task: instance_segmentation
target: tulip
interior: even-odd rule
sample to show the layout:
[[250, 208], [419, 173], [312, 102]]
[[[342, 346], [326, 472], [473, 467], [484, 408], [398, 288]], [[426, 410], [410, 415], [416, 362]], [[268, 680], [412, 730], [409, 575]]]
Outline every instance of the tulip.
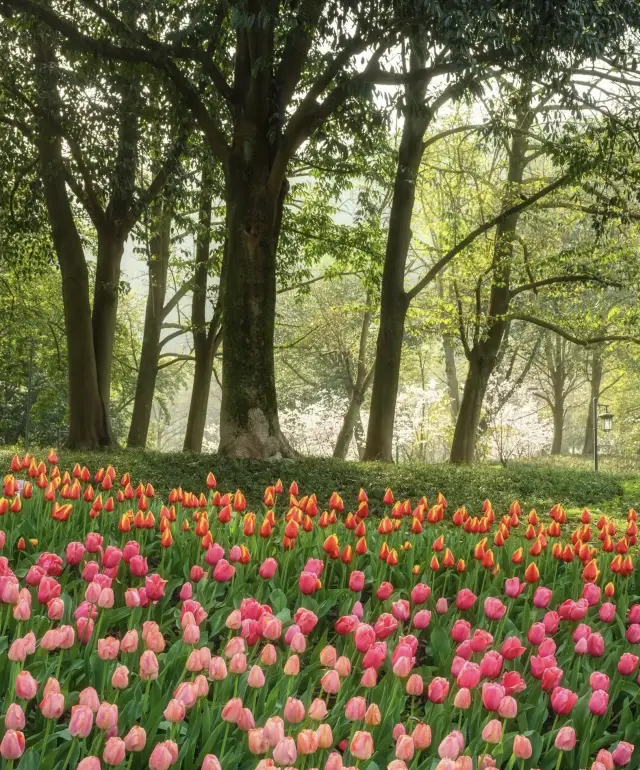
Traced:
[[163, 713], [164, 716], [167, 721], [175, 723], [183, 721], [186, 711], [184, 704], [180, 701], [174, 698], [168, 704]]
[[277, 764], [285, 767], [294, 765], [297, 757], [297, 752], [295, 743], [293, 739], [289, 737], [282, 737], [273, 750], [273, 759]]
[[331, 728], [328, 724], [324, 723], [319, 725], [315, 732], [318, 743], [318, 748], [323, 749], [332, 748], [334, 739]]
[[414, 757], [415, 747], [412, 737], [403, 734], [396, 743], [395, 752], [396, 758], [400, 759], [404, 761], [409, 761]]
[[556, 714], [566, 714], [570, 713], [578, 699], [578, 695], [565, 688], [557, 687], [552, 691], [551, 698], [551, 702], [552, 708]]
[[125, 747], [128, 752], [139, 752], [143, 750], [146, 743], [146, 731], [140, 725], [134, 725], [124, 738]]
[[498, 711], [500, 703], [505, 695], [505, 691], [503, 685], [485, 682], [482, 686], [482, 700], [485, 708], [490, 711]]
[[432, 738], [431, 729], [429, 725], [424, 723], [418, 722], [414, 728], [412, 735], [413, 742], [416, 749], [421, 750], [428, 748], [430, 746]]
[[616, 767], [621, 767], [625, 766], [630, 762], [634, 749], [634, 745], [625, 741], [620, 741], [617, 746], [612, 752], [612, 756], [613, 762]]
[[11, 761], [20, 758], [24, 752], [25, 746], [25, 738], [22, 732], [14, 729], [7, 729], [0, 743], [0, 756], [7, 760]]
[[284, 709], [284, 716], [285, 720], [293, 724], [296, 724], [303, 721], [305, 717], [305, 708], [303, 702], [297, 699], [289, 697], [286, 702]]
[[114, 736], [107, 740], [103, 753], [103, 759], [106, 764], [111, 765], [118, 765], [123, 762], [125, 755], [125, 744], [123, 740]]
[[37, 692], [38, 686], [37, 682], [28, 671], [21, 671], [16, 677], [15, 684], [16, 694], [18, 698], [25, 700], [30, 700], [34, 698]]
[[533, 752], [530, 740], [525, 735], [516, 735], [513, 744], [513, 754], [518, 759], [529, 759], [532, 755]]
[[77, 770], [101, 770], [101, 766], [99, 758], [95, 756], [88, 756], [81, 760], [77, 766]]
[[602, 690], [606, 691], [609, 689], [610, 681], [608, 675], [596, 671], [591, 673], [589, 680], [591, 688], [594, 690]]
[[465, 688], [460, 688], [457, 692], [454, 699], [454, 707], [461, 709], [468, 709], [471, 704], [471, 693], [469, 689]]
[[623, 653], [618, 663], [617, 667], [620, 674], [625, 675], [629, 675], [633, 674], [638, 664], [639, 657], [630, 653]]
[[79, 705], [86, 706], [91, 710], [93, 714], [97, 713], [100, 706], [100, 701], [96, 690], [92, 687], [87, 687], [80, 692], [79, 697]]
[[173, 763], [173, 757], [171, 752], [164, 742], [155, 746], [152, 751], [148, 762], [150, 770], [169, 770], [169, 768]]
[[101, 730], [108, 731], [117, 726], [118, 720], [118, 705], [105, 702], [101, 703], [96, 715], [96, 726]]
[[589, 709], [591, 713], [597, 716], [601, 716], [606, 713], [608, 706], [609, 696], [607, 692], [603, 690], [595, 690], [592, 694], [589, 701]]
[[477, 598], [474, 593], [470, 590], [465, 588], [460, 590], [457, 595], [456, 600], [456, 606], [460, 611], [464, 611], [470, 609], [473, 605], [476, 602]]
[[464, 747], [460, 745], [460, 742], [457, 736], [452, 732], [447, 735], [441, 742], [438, 747], [438, 754], [441, 759], [447, 759], [456, 760]]
[[502, 736], [502, 723], [496, 719], [492, 719], [487, 724], [482, 731], [482, 738], [485, 742], [495, 744], [500, 743]]
[[45, 694], [41, 703], [40, 704], [40, 710], [44, 717], [48, 719], [59, 719], [64, 711], [65, 702], [62, 694], [54, 692], [50, 692]]
[[350, 721], [359, 721], [363, 719], [366, 711], [366, 701], [363, 697], [357, 696], [359, 697], [353, 697], [345, 704], [345, 716]]
[[231, 723], [237, 723], [240, 714], [243, 707], [242, 700], [239, 698], [233, 698], [228, 701], [222, 709], [221, 716], [224, 721]]
[[554, 742], [555, 747], [562, 751], [569, 751], [573, 749], [576, 743], [576, 733], [573, 727], [566, 726], [559, 729]]
[[140, 678], [144, 680], [153, 680], [157, 679], [159, 671], [159, 666], [157, 658], [154, 652], [150, 650], [146, 650], [142, 655], [140, 659]]
[[334, 670], [331, 670], [326, 672], [320, 680], [320, 684], [323, 690], [328, 694], [334, 694], [338, 692], [340, 688], [340, 678], [338, 672]]
[[315, 731], [308, 729], [304, 729], [298, 734], [296, 743], [298, 754], [306, 755], [314, 753], [319, 747], [319, 740]]
[[441, 677], [435, 677], [430, 683], [428, 687], [428, 698], [433, 703], [439, 704], [444, 702], [449, 692], [450, 686], [448, 681]]
[[512, 719], [516, 717], [518, 708], [516, 700], [507, 694], [501, 701], [498, 710], [500, 716], [506, 719]]
[[68, 729], [72, 737], [86, 738], [91, 732], [93, 725], [93, 712], [87, 705], [77, 705], [72, 707], [70, 723]]
[[5, 729], [23, 730], [25, 725], [25, 715], [21, 706], [12, 702], [9, 706], [5, 715]]
[[352, 756], [359, 760], [366, 761], [370, 759], [374, 751], [373, 737], [367, 731], [356, 731], [351, 740], [349, 747], [350, 752]]

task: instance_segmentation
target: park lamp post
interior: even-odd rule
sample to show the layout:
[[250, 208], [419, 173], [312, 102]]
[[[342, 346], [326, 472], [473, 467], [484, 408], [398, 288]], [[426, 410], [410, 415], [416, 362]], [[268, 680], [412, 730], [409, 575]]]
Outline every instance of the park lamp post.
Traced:
[[598, 428], [598, 421], [602, 420], [602, 430], [608, 432], [612, 430], [613, 424], [613, 414], [608, 411], [608, 405], [603, 405], [603, 412], [599, 412], [599, 404], [597, 395], [593, 400], [593, 429], [594, 461], [594, 471], [598, 471], [599, 467]]

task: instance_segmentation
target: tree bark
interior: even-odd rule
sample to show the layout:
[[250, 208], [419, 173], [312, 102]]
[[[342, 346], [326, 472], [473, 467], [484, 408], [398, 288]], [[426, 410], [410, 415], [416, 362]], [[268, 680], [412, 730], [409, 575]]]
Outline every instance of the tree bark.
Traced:
[[[220, 295], [212, 320], [206, 323], [207, 286], [210, 256], [213, 195], [213, 178], [205, 165], [201, 177], [198, 230], [192, 300], [192, 329], [195, 359], [193, 384], [188, 417], [183, 446], [184, 451], [201, 452], [206, 424], [214, 358], [219, 342], [219, 329], [221, 300]], [[222, 276], [219, 283], [222, 292]]]
[[276, 285], [276, 252], [284, 201], [288, 186], [285, 181], [276, 199], [268, 193], [269, 168], [249, 167], [234, 155], [231, 159], [227, 182], [227, 238], [222, 298], [223, 332], [223, 371], [219, 453], [240, 458], [262, 458], [276, 456], [292, 456], [294, 452], [280, 431], [275, 383], [274, 348]]
[[360, 415], [361, 401], [355, 390], [351, 397], [349, 405], [343, 419], [342, 425], [336, 441], [333, 453], [334, 458], [346, 459], [356, 426]]
[[[445, 373], [449, 398], [449, 402], [453, 425], [456, 422], [460, 405], [460, 396], [454, 348], [451, 335], [447, 331], [443, 329], [442, 334], [442, 341], [444, 357]], [[444, 297], [444, 288], [441, 274], [436, 281], [438, 295], [442, 300]]]
[[[399, 151], [390, 216], [382, 281], [380, 323], [376, 349], [375, 368], [364, 460], [394, 461], [392, 451], [395, 410], [399, 382], [405, 319], [409, 303], [404, 286], [407, 257], [412, 236], [411, 223], [415, 198], [416, 181], [423, 153], [423, 138], [432, 116], [424, 104], [427, 83], [419, 81], [406, 87], [407, 107]], [[410, 69], [415, 70], [423, 66], [425, 60], [412, 45]]]
[[562, 451], [564, 421], [565, 415], [565, 403], [564, 394], [556, 392], [553, 407], [553, 436], [551, 450], [551, 455], [560, 455]]
[[98, 379], [93, 341], [89, 295], [89, 278], [82, 241], [77, 230], [65, 181], [61, 139], [56, 129], [59, 106], [55, 55], [45, 39], [37, 38], [35, 46], [35, 67], [40, 115], [37, 142], [44, 192], [52, 233], [52, 238], [60, 266], [68, 357], [69, 395], [69, 425], [68, 446], [73, 449], [95, 449], [111, 444], [106, 405], [102, 400]]
[[149, 281], [142, 343], [134, 404], [127, 442], [129, 447], [145, 447], [147, 442], [157, 375], [161, 333], [164, 316], [164, 308], [170, 252], [171, 212], [166, 202], [158, 200], [152, 209], [151, 224], [153, 230], [149, 245], [148, 277]]
[[598, 397], [601, 389], [603, 376], [603, 367], [602, 352], [596, 348], [593, 352], [590, 385], [590, 395], [589, 402], [587, 406], [587, 415], [585, 427], [585, 434], [582, 454], [586, 457], [592, 457], [594, 450], [594, 442], [593, 405], [594, 399]]
[[106, 407], [106, 416], [109, 432], [111, 432], [109, 407], [110, 401], [113, 352], [116, 328], [120, 283], [120, 269], [124, 246], [124, 240], [111, 227], [107, 226], [98, 232], [98, 241], [96, 271], [92, 315], [92, 327], [98, 383], [101, 398]]
[[[510, 303], [510, 279], [517, 225], [520, 216], [519, 212], [504, 218], [496, 228], [492, 268], [492, 284], [487, 312], [487, 326], [485, 332], [480, 334], [480, 319], [476, 319], [478, 333], [471, 349], [465, 339], [465, 351], [469, 360], [469, 370], [462, 397], [455, 427], [450, 456], [451, 463], [468, 464], [474, 462], [476, 442], [483, 402], [489, 380], [495, 368], [507, 323], [505, 319]], [[534, 118], [527, 103], [520, 105], [516, 112], [516, 127], [512, 137], [508, 160], [507, 184], [503, 202], [503, 210], [512, 206], [518, 195], [527, 163], [526, 154], [528, 144], [526, 135]]]

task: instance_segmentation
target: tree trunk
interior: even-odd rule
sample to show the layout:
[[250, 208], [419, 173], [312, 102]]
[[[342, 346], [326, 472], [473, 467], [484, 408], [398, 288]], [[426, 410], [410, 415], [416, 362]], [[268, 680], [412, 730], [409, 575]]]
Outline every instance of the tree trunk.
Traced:
[[358, 459], [362, 460], [364, 456], [366, 437], [361, 415], [361, 410], [359, 410], [356, 418], [356, 422], [354, 428], [354, 435], [356, 443], [358, 455]]
[[295, 454], [280, 431], [275, 383], [274, 346], [276, 287], [276, 252], [283, 207], [288, 185], [284, 183], [276, 199], [268, 194], [268, 166], [257, 175], [256, 164], [250, 169], [252, 177], [248, 178], [249, 170], [235, 154], [231, 159], [227, 177], [227, 241], [224, 259], [225, 272], [222, 296], [223, 332], [223, 373], [219, 453], [240, 458], [262, 458]]
[[69, 425], [68, 446], [73, 449], [94, 449], [111, 444], [106, 405], [101, 398], [94, 350], [89, 295], [89, 277], [82, 242], [76, 227], [64, 177], [61, 140], [55, 129], [56, 118], [59, 110], [55, 58], [51, 47], [42, 39], [38, 39], [35, 48], [35, 64], [40, 112], [37, 143], [45, 199], [52, 232], [52, 238], [60, 266], [67, 347], [69, 386]]
[[[487, 315], [487, 330], [480, 334], [470, 350], [465, 339], [465, 348], [469, 362], [469, 370], [463, 393], [455, 428], [450, 457], [451, 463], [473, 463], [477, 434], [484, 398], [490, 377], [496, 365], [507, 324], [505, 319], [510, 303], [510, 281], [515, 239], [519, 213], [514, 213], [502, 220], [496, 228], [492, 267], [493, 275]], [[526, 154], [528, 145], [527, 133], [534, 118], [526, 101], [520, 104], [516, 112], [516, 129], [513, 134], [509, 153], [506, 191], [503, 197], [503, 209], [511, 207], [518, 196], [527, 163]]]
[[[460, 394], [455, 357], [455, 353], [452, 340], [452, 336], [443, 329], [442, 334], [442, 342], [444, 355], [445, 373], [449, 398], [450, 411], [453, 423], [456, 422], [460, 404]], [[444, 288], [441, 273], [437, 278], [436, 282], [438, 295], [441, 300], [444, 299]]]
[[[192, 308], [192, 328], [195, 362], [193, 384], [186, 430], [183, 445], [183, 451], [201, 452], [206, 424], [214, 358], [217, 347], [221, 302], [220, 297], [210, 324], [206, 322], [207, 289], [211, 240], [211, 224], [213, 197], [213, 179], [205, 164], [201, 178], [198, 232], [196, 247], [196, 262], [193, 283]], [[219, 283], [222, 291], [222, 276]]]
[[152, 222], [153, 232], [149, 245], [148, 280], [149, 282], [143, 336], [133, 411], [128, 437], [128, 446], [145, 448], [147, 441], [157, 376], [161, 333], [164, 316], [164, 308], [170, 251], [171, 213], [166, 203], [160, 202], [153, 206]]
[[124, 240], [116, 235], [109, 227], [98, 232], [98, 242], [96, 272], [92, 316], [92, 326], [98, 384], [105, 411], [108, 428], [110, 432], [110, 411], [111, 379], [114, 343], [116, 329], [120, 282], [120, 273], [121, 261], [124, 249]]
[[565, 409], [564, 396], [560, 393], [556, 393], [553, 408], [553, 437], [551, 449], [551, 455], [560, 455], [562, 451], [563, 434], [563, 430], [565, 414]]
[[592, 365], [591, 369], [590, 392], [589, 402], [587, 406], [587, 416], [585, 428], [585, 434], [582, 454], [586, 457], [593, 457], [594, 447], [593, 403], [599, 395], [602, 384], [603, 374], [603, 363], [601, 351], [596, 349], [593, 353]]
[[[412, 236], [411, 225], [415, 195], [416, 180], [423, 154], [423, 139], [432, 114], [424, 106], [426, 83], [420, 81], [407, 87], [407, 107], [400, 146], [390, 216], [382, 281], [380, 323], [376, 349], [375, 370], [364, 459], [392, 462], [394, 419], [399, 382], [405, 318], [408, 307], [408, 300], [404, 287], [407, 256]], [[411, 70], [423, 67], [423, 58], [411, 47]]]
[[494, 338], [479, 345], [472, 352], [457, 419], [455, 426], [450, 455], [450, 462], [461, 464], [470, 464], [474, 462], [477, 435], [482, 411], [482, 407], [488, 384], [494, 366], [502, 335], [495, 332]]
[[348, 408], [344, 416], [342, 425], [336, 441], [333, 453], [334, 458], [346, 459], [355, 429], [360, 415], [361, 401], [360, 395], [354, 392], [351, 397]]

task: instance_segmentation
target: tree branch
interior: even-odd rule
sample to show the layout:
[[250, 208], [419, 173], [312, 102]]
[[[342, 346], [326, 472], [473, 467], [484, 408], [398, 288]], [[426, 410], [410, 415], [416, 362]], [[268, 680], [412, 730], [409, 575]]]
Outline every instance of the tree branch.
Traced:
[[565, 174], [550, 184], [541, 189], [536, 193], [528, 197], [516, 204], [504, 210], [494, 217], [480, 225], [459, 242], [431, 267], [425, 276], [419, 281], [406, 293], [407, 301], [411, 302], [438, 274], [451, 260], [472, 243], [481, 235], [488, 231], [509, 217], [530, 207], [539, 200], [567, 183], [571, 178], [571, 174]]
[[604, 335], [588, 338], [580, 338], [572, 334], [556, 324], [538, 318], [524, 313], [510, 313], [508, 317], [511, 320], [520, 320], [540, 327], [551, 331], [563, 338], [577, 345], [584, 347], [605, 343], [618, 342], [632, 342], [635, 344], [640, 344], [640, 338], [629, 335]]
[[615, 287], [620, 289], [620, 284], [616, 282], [611, 282], [597, 276], [577, 274], [576, 275], [558, 276], [543, 279], [516, 287], [510, 291], [510, 298], [524, 292], [537, 289], [541, 287], [558, 284], [579, 282], [582, 283], [589, 283], [593, 282]]

